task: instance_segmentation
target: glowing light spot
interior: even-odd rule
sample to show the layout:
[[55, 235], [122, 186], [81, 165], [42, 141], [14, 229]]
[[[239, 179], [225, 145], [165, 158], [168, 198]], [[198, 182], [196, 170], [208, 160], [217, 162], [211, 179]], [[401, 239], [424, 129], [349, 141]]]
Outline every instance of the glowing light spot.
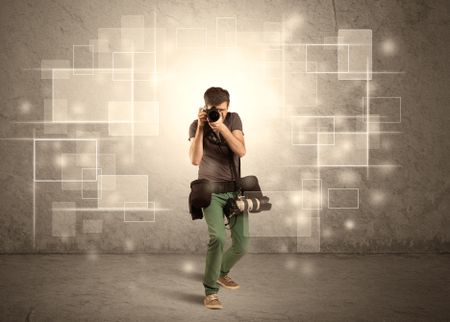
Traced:
[[351, 142], [349, 141], [344, 141], [342, 145], [342, 147], [346, 152], [347, 150], [347, 152], [351, 150], [352, 146]]
[[90, 261], [96, 261], [98, 258], [98, 253], [96, 248], [95, 247], [91, 247], [87, 252], [87, 259]]
[[84, 110], [84, 106], [80, 103], [74, 103], [72, 106], [71, 111], [72, 109], [73, 113], [78, 115], [83, 114]]
[[297, 263], [294, 259], [290, 258], [285, 261], [285, 265], [284, 265], [287, 270], [294, 270], [296, 268], [297, 264]]
[[325, 228], [322, 233], [322, 236], [326, 238], [328, 238], [332, 236], [332, 230], [328, 228]]
[[291, 193], [290, 198], [291, 204], [294, 205], [299, 205], [301, 201], [301, 197], [300, 193]]
[[303, 18], [302, 16], [298, 14], [294, 14], [288, 18], [285, 24], [286, 26], [286, 28], [292, 29], [299, 28], [303, 23]]
[[182, 266], [182, 271], [186, 273], [190, 273], [194, 272], [195, 268], [195, 266], [193, 262], [189, 261], [185, 261]]
[[130, 239], [126, 239], [125, 242], [125, 250], [128, 251], [132, 251], [136, 248], [135, 247], [133, 240]]
[[67, 164], [67, 160], [64, 155], [59, 155], [61, 156], [56, 156], [54, 160], [55, 165], [58, 167], [64, 168]]
[[353, 184], [358, 182], [359, 181], [359, 177], [357, 173], [355, 171], [346, 169], [339, 172], [338, 178], [341, 183], [346, 184]]
[[287, 216], [285, 217], [284, 218], [284, 222], [286, 226], [291, 226], [294, 221], [293, 218], [292, 218], [288, 216]]
[[301, 266], [301, 272], [306, 275], [311, 276], [309, 275], [313, 275], [314, 271], [314, 265], [310, 262], [303, 262]]
[[392, 39], [387, 39], [383, 41], [381, 45], [382, 48], [382, 52], [386, 55], [394, 55], [397, 51], [397, 47], [395, 43]]
[[387, 150], [391, 150], [392, 146], [392, 142], [391, 141], [387, 139], [383, 139], [381, 145], [383, 149]]
[[349, 230], [350, 230], [354, 229], [355, 225], [354, 221], [350, 220], [346, 220], [344, 226], [345, 224], [345, 228]]
[[24, 101], [20, 103], [19, 108], [19, 109], [22, 114], [26, 114], [30, 112], [32, 106], [30, 102], [28, 101]]
[[377, 190], [370, 192], [370, 202], [374, 205], [382, 205], [385, 201], [386, 198], [384, 193], [381, 191]]
[[305, 225], [309, 224], [309, 221], [310, 217], [309, 217], [302, 213], [301, 213], [297, 215], [297, 225], [300, 226], [307, 226]]
[[286, 253], [288, 252], [288, 248], [287, 245], [284, 244], [280, 246], [280, 253]]

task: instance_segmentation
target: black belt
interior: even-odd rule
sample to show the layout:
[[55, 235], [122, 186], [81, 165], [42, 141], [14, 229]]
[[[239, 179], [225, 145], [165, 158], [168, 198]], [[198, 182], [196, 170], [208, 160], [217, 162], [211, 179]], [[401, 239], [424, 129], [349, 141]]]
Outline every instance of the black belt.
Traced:
[[225, 181], [223, 182], [210, 182], [212, 189], [213, 192], [218, 193], [232, 192], [236, 191], [236, 188], [235, 181]]

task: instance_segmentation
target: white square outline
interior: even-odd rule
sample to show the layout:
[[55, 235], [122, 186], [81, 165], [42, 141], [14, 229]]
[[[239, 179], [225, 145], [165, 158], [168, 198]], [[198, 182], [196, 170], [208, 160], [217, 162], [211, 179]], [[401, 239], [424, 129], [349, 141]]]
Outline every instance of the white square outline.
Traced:
[[[112, 70], [111, 74], [112, 78], [112, 81], [125, 82], [150, 82], [155, 81], [153, 77], [156, 73], [156, 53], [155, 51], [139, 51], [135, 52], [127, 51], [114, 51], [116, 52], [111, 52], [112, 58]], [[153, 55], [154, 69], [155, 70], [153, 73], [149, 73], [151, 78], [147, 79], [137, 79], [136, 80], [135, 73], [134, 63], [136, 54], [151, 54]], [[128, 73], [124, 74], [131, 77], [128, 79], [121, 79], [114, 76], [117, 74], [115, 66], [115, 55], [117, 54], [131, 54], [132, 60], [132, 64], [131, 69], [129, 69], [129, 75]], [[142, 73], [137, 73], [137, 75], [141, 74]]]
[[[302, 210], [321, 210], [322, 208], [322, 179], [302, 179], [301, 183], [302, 193]], [[304, 205], [304, 181], [319, 181], [319, 204], [320, 202], [319, 208], [305, 208]]]
[[[81, 196], [82, 200], [98, 200], [99, 198], [98, 184], [98, 180], [92, 181], [84, 181], [83, 170], [88, 169], [96, 169], [96, 175], [97, 177], [99, 171], [101, 176], [102, 170], [102, 168], [82, 168], [82, 174], [81, 191]], [[86, 182], [97, 182], [97, 198], [85, 198], [84, 195], [84, 183]]]
[[[369, 167], [369, 152], [368, 154], [369, 148], [368, 139], [366, 139], [366, 143], [367, 145], [365, 149], [363, 149], [367, 151], [366, 156], [366, 162], [363, 164], [320, 164], [320, 167]], [[335, 132], [335, 134], [342, 135], [363, 135], [367, 137], [369, 132]], [[320, 156], [322, 152], [322, 151], [318, 149], [318, 153], [317, 156], [318, 164], [320, 161]]]
[[[292, 116], [290, 117], [291, 123], [291, 145], [294, 146], [313, 146], [322, 145], [324, 146], [335, 145], [335, 138], [336, 130], [335, 132], [336, 127], [335, 122], [336, 124], [336, 120], [335, 116], [311, 116], [303, 115], [301, 116]], [[293, 120], [295, 118], [331, 118], [333, 121], [333, 132], [331, 132], [333, 135], [333, 143], [331, 144], [323, 144], [319, 143], [319, 134], [330, 134], [330, 132], [324, 132], [320, 131], [314, 132], [301, 132], [299, 133], [310, 134], [317, 134], [317, 143], [305, 144], [298, 144], [294, 143], [293, 121]]]
[[[88, 44], [90, 45], [73, 45], [72, 67], [72, 75], [95, 75], [94, 70], [95, 70], [95, 66], [94, 59], [95, 61], [94, 49], [94, 45], [92, 44]], [[75, 65], [75, 47], [89, 47], [92, 56], [91, 59], [92, 63], [91, 64], [91, 68], [76, 68]], [[89, 73], [79, 73], [75, 72], [78, 70], [84, 71], [82, 70], [92, 71]]]
[[[59, 180], [52, 180], [36, 179], [36, 141], [42, 141], [46, 142], [57, 141], [91, 141], [95, 142], [95, 150], [96, 168], [98, 168], [98, 143], [97, 139], [83, 138], [34, 138], [33, 141], [33, 181], [36, 182], [83, 182], [79, 180], [65, 180], [67, 181]], [[96, 177], [96, 180], [98, 180], [98, 177]]]
[[366, 97], [368, 96], [363, 96], [362, 98], [363, 114], [364, 116], [362, 121], [367, 122], [367, 109], [366, 102], [368, 97], [369, 99], [369, 113], [370, 111], [370, 100], [375, 99], [398, 99], [399, 101], [399, 120], [397, 121], [375, 121], [371, 122], [370, 120], [370, 116], [371, 114], [368, 115], [369, 119], [369, 123], [375, 123], [396, 124], [400, 124], [401, 122], [401, 115], [402, 115], [401, 111], [402, 101], [402, 97], [400, 96], [390, 96], [392, 97], [384, 96], [372, 96]]
[[[348, 74], [349, 72], [350, 58], [350, 53], [349, 55], [350, 49], [350, 44], [320, 44], [306, 43], [305, 46], [306, 46], [305, 51], [305, 73], [324, 74], [340, 74], [340, 73], [344, 74]], [[333, 46], [337, 47], [342, 46], [347, 47], [347, 71], [339, 71], [339, 64], [338, 57], [336, 57], [336, 60], [338, 65], [338, 69], [336, 72], [328, 71], [321, 72], [317, 71], [308, 71], [308, 46], [323, 47], [327, 47], [327, 46], [331, 47]], [[316, 60], [311, 62], [316, 62], [317, 64]]]
[[[208, 33], [207, 28], [202, 27], [194, 28], [195, 27], [191, 28], [180, 27], [176, 28], [176, 44], [175, 48], [178, 49], [206, 49], [208, 44], [207, 43]], [[205, 38], [203, 46], [181, 46], [181, 48], [178, 44], [178, 34], [179, 30], [200, 30], [204, 31], [205, 34]]]
[[[371, 40], [370, 44], [363, 44], [359, 46], [368, 46], [370, 49], [370, 71], [367, 70], [363, 71], [350, 71], [347, 73], [342, 73], [342, 75], [355, 75], [357, 76], [341, 79], [339, 79], [339, 77], [341, 73], [338, 73], [338, 81], [339, 80], [363, 80], [367, 81], [372, 80], [373, 60], [373, 33], [372, 29], [338, 29], [337, 37], [338, 41], [344, 38], [343, 36], [339, 36], [339, 31], [369, 31], [370, 33], [370, 40]], [[349, 43], [350, 46], [356, 46], [359, 44], [353, 44]], [[357, 77], [361, 75], [364, 75], [364, 77]], [[368, 67], [367, 64], [367, 58], [366, 61], [366, 67]], [[350, 65], [348, 63], [348, 69]]]
[[[156, 222], [156, 205], [155, 201], [148, 201], [147, 199], [146, 205], [147, 203], [147, 208], [138, 208], [139, 210], [137, 211], [140, 211], [149, 210], [153, 212], [153, 220], [126, 220], [126, 212], [127, 208], [126, 206], [127, 204], [146, 203], [144, 202], [129, 202], [125, 201], [124, 204], [123, 213], [124, 211], [124, 218], [123, 222], [127, 222], [127, 223], [131, 222], [138, 223]], [[154, 205], [153, 206], [152, 208], [149, 208], [149, 203]]]
[[[111, 176], [119, 177], [121, 176], [132, 177], [137, 176], [146, 177], [146, 187], [147, 185], [146, 200], [144, 201], [139, 201], [139, 203], [149, 203], [148, 194], [149, 188], [148, 179], [148, 175], [142, 175], [138, 174], [134, 175], [116, 174], [100, 174], [102, 175], [98, 175], [98, 184], [99, 186], [97, 190], [99, 191], [99, 197], [97, 200], [97, 209], [111, 210], [111, 208], [101, 207], [99, 207], [99, 201], [102, 200], [102, 195], [103, 197], [102, 190], [102, 177]], [[124, 208], [117, 208], [117, 210], [121, 210]]]
[[[237, 47], [237, 17], [235, 16], [232, 16], [228, 17], [216, 17], [216, 30], [215, 34], [216, 40], [216, 48], [232, 48]], [[234, 38], [233, 45], [231, 46], [220, 46], [218, 45], [218, 41], [219, 37], [218, 36], [219, 24], [219, 20], [234, 20]]]
[[[359, 188], [328, 188], [328, 195], [327, 197], [328, 209], [359, 209], [359, 196], [360, 196], [359, 192]], [[330, 190], [344, 190], [357, 191], [357, 206], [355, 207], [330, 207]]]

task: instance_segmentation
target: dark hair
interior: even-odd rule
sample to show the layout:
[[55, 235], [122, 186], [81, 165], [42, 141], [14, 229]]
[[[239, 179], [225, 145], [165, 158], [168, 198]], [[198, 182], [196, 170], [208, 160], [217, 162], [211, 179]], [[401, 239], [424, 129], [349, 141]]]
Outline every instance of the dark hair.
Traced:
[[215, 106], [219, 105], [224, 102], [227, 102], [227, 106], [229, 105], [230, 101], [230, 96], [228, 91], [222, 88], [218, 87], [212, 87], [208, 89], [207, 89], [204, 95], [205, 104], [207, 104]]

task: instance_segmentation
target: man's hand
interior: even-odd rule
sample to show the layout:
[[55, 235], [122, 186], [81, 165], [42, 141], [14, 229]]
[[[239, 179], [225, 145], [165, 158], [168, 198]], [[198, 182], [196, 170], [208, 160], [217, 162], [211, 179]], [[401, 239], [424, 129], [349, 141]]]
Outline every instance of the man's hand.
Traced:
[[205, 123], [207, 120], [207, 115], [206, 111], [204, 107], [200, 107], [202, 108], [199, 108], [198, 117], [198, 126], [203, 127]]
[[209, 124], [213, 131], [217, 133], [220, 133], [225, 125], [224, 125], [222, 116], [220, 113], [220, 118], [215, 122], [209, 122]]

